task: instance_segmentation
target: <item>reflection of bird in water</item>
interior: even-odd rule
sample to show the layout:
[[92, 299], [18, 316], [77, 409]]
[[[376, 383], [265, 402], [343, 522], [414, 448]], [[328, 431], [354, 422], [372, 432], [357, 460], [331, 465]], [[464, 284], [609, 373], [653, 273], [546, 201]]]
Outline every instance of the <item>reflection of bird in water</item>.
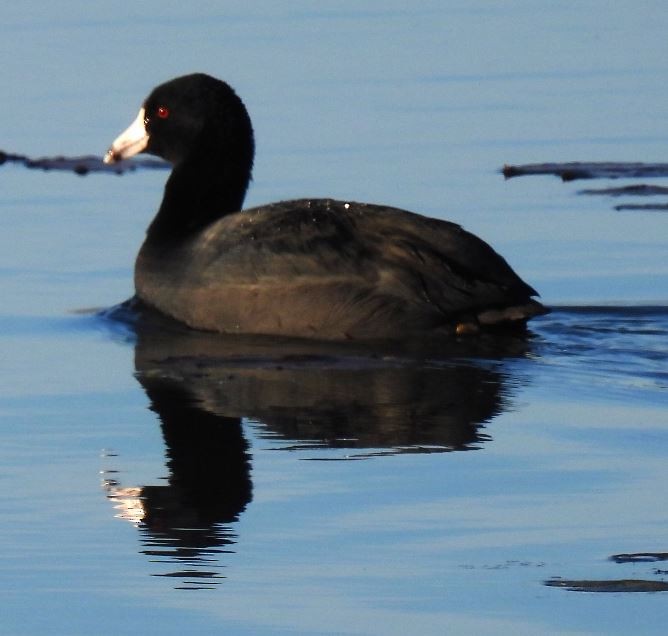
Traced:
[[[144, 554], [184, 567], [168, 575], [190, 580], [199, 576], [198, 588], [214, 579], [210, 561], [216, 553], [228, 551], [235, 537], [230, 527], [251, 499], [250, 458], [241, 425], [242, 417], [258, 421], [272, 439], [287, 440], [286, 448], [356, 448], [356, 457], [403, 452], [426, 452], [473, 449], [489, 439], [479, 429], [502, 411], [508, 400], [508, 387], [517, 383], [509, 379], [503, 358], [522, 356], [529, 349], [525, 339], [449, 341], [445, 349], [430, 342], [429, 351], [352, 345], [254, 337], [224, 336], [193, 331], [159, 317], [139, 305], [116, 309], [113, 316], [130, 322], [135, 340], [135, 364], [137, 376], [161, 421], [170, 475], [166, 486], [145, 486], [139, 489]], [[120, 489], [112, 484], [114, 499], [121, 504]]]
[[190, 390], [202, 408], [222, 416], [258, 420], [272, 432], [293, 441], [309, 440], [328, 447], [344, 446], [363, 449], [385, 449], [392, 452], [429, 447], [442, 450], [465, 449], [485, 439], [479, 428], [503, 410], [508, 392], [508, 370], [504, 360], [525, 355], [530, 349], [530, 341], [522, 336], [497, 337], [395, 344], [361, 343], [342, 345], [332, 343], [262, 337], [227, 336], [190, 330], [160, 316], [141, 305], [132, 304], [116, 312], [132, 320], [136, 336], [135, 365], [141, 382], [154, 377], [169, 378]]
[[158, 414], [165, 443], [169, 475], [166, 485], [123, 488], [116, 481], [107, 480], [105, 487], [110, 498], [115, 501], [120, 516], [138, 524], [142, 534], [142, 552], [156, 561], [179, 566], [179, 570], [161, 575], [178, 577], [186, 588], [210, 587], [220, 575], [215, 571], [216, 555], [229, 551], [236, 537], [231, 527], [251, 499], [250, 456], [239, 418], [222, 417], [203, 409], [185, 387], [172, 380], [156, 377], [146, 378], [140, 380], [151, 402], [151, 409]]
[[[355, 359], [347, 361], [325, 358], [311, 361], [300, 357], [271, 362], [267, 367], [246, 366], [243, 362], [212, 360], [199, 362], [199, 371], [211, 376], [197, 388], [205, 402], [224, 405], [225, 412], [261, 422], [273, 439], [278, 437], [288, 441], [287, 448], [312, 447], [357, 449], [356, 456], [381, 453], [417, 452], [471, 449], [487, 438], [480, 430], [481, 425], [496, 415], [502, 408], [502, 377], [499, 373], [476, 365], [460, 364], [425, 367], [418, 365]], [[168, 366], [180, 363], [173, 360]]]

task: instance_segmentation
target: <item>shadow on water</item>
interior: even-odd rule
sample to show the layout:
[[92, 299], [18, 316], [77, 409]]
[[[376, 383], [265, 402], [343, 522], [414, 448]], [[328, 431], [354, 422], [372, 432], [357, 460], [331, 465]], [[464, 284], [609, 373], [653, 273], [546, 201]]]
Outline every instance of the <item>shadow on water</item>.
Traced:
[[430, 453], [479, 449], [489, 438], [483, 426], [506, 408], [514, 382], [503, 364], [506, 359], [526, 356], [531, 342], [522, 336], [422, 345], [346, 345], [267, 338], [229, 337], [192, 331], [143, 309], [126, 304], [106, 313], [107, 324], [118, 335], [134, 342], [136, 375], [160, 421], [166, 452], [168, 475], [165, 485], [128, 487], [111, 478], [105, 481], [105, 490], [122, 517], [137, 523], [142, 539], [142, 554], [177, 569], [161, 576], [177, 577], [184, 589], [210, 588], [221, 581], [219, 555], [230, 550], [236, 539], [233, 526], [252, 498], [251, 458], [241, 419], [258, 421], [264, 435], [286, 450], [313, 449], [318, 459], [319, 449], [347, 449], [343, 458], [358, 459], [400, 453]]

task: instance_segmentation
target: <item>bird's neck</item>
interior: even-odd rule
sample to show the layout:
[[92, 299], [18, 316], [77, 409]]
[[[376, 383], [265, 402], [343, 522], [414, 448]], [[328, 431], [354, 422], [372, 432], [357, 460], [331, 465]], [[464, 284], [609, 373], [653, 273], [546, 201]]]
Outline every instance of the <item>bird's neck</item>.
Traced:
[[221, 217], [241, 210], [250, 178], [249, 168], [231, 160], [222, 160], [211, 153], [199, 152], [196, 157], [188, 158], [175, 166], [166, 184], [163, 199], [159, 210], [147, 231], [147, 242], [179, 242], [187, 239]]

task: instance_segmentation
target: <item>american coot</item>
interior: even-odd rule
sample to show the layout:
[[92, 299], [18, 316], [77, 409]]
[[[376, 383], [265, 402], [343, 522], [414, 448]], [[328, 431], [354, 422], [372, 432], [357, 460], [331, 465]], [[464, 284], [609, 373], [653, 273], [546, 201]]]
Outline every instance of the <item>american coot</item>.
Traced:
[[144, 152], [160, 156], [173, 165], [160, 208], [149, 227], [135, 264], [135, 286], [138, 299], [193, 328], [228, 333], [268, 334], [325, 339], [407, 338], [477, 332], [482, 329], [525, 325], [527, 320], [547, 310], [531, 297], [537, 295], [488, 244], [455, 224], [386, 206], [325, 199], [305, 199], [281, 202], [241, 211], [251, 174], [254, 152], [252, 124], [244, 104], [228, 84], [204, 74], [193, 74], [171, 80], [155, 88], [144, 102], [134, 123], [114, 141], [104, 160], [109, 163]]

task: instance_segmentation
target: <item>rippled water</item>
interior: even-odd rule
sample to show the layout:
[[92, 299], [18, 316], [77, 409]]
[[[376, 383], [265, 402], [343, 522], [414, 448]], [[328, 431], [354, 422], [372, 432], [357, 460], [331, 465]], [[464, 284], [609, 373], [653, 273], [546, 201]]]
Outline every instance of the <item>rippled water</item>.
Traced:
[[554, 310], [533, 322], [527, 338], [469, 340], [425, 347], [339, 347], [260, 339], [232, 339], [187, 332], [126, 309], [99, 312], [131, 296], [133, 258], [161, 191], [165, 173], [79, 176], [0, 166], [0, 298], [0, 461], [2, 634], [249, 633], [441, 634], [662, 633], [668, 614], [664, 485], [668, 442], [668, 216], [655, 212], [617, 212], [618, 199], [578, 196], [579, 187], [543, 177], [505, 181], [496, 171], [505, 163], [587, 160], [665, 161], [665, 10], [662, 3], [563, 3], [536, 11], [532, 2], [345, 3], [313, 9], [308, 3], [176, 7], [163, 2], [119, 9], [69, 2], [64, 6], [20, 5], [3, 9], [5, 102], [2, 149], [32, 156], [101, 152], [134, 114], [147, 88], [173, 75], [198, 68], [229, 79], [248, 102], [258, 136], [258, 159], [248, 205], [295, 196], [333, 196], [398, 205], [460, 222], [493, 243]]
[[[127, 368], [120, 376], [106, 375], [106, 387], [62, 394], [53, 383], [23, 396], [16, 390], [3, 398], [3, 471], [5, 515], [3, 571], [16, 632], [38, 630], [43, 624], [31, 609], [36, 603], [66, 631], [85, 632], [106, 617], [101, 631], [125, 633], [124, 622], [158, 621], [168, 632], [194, 624], [204, 630], [223, 625], [240, 632], [293, 630], [354, 633], [453, 630], [476, 633], [500, 630], [621, 632], [639, 624], [651, 631], [664, 606], [663, 596], [634, 596], [632, 600], [580, 597], [568, 589], [627, 590], [662, 590], [665, 513], [660, 490], [665, 476], [668, 309], [655, 307], [561, 308], [538, 320], [528, 338], [456, 343], [438, 351], [348, 349], [257, 339], [227, 339], [92, 315], [32, 323], [4, 320], [2, 342], [40, 341], [29, 367], [48, 367], [57, 383], [67, 351], [77, 351], [79, 366]], [[615, 555], [650, 553], [648, 558], [612, 559]], [[63, 613], [62, 602], [81, 608]]]

